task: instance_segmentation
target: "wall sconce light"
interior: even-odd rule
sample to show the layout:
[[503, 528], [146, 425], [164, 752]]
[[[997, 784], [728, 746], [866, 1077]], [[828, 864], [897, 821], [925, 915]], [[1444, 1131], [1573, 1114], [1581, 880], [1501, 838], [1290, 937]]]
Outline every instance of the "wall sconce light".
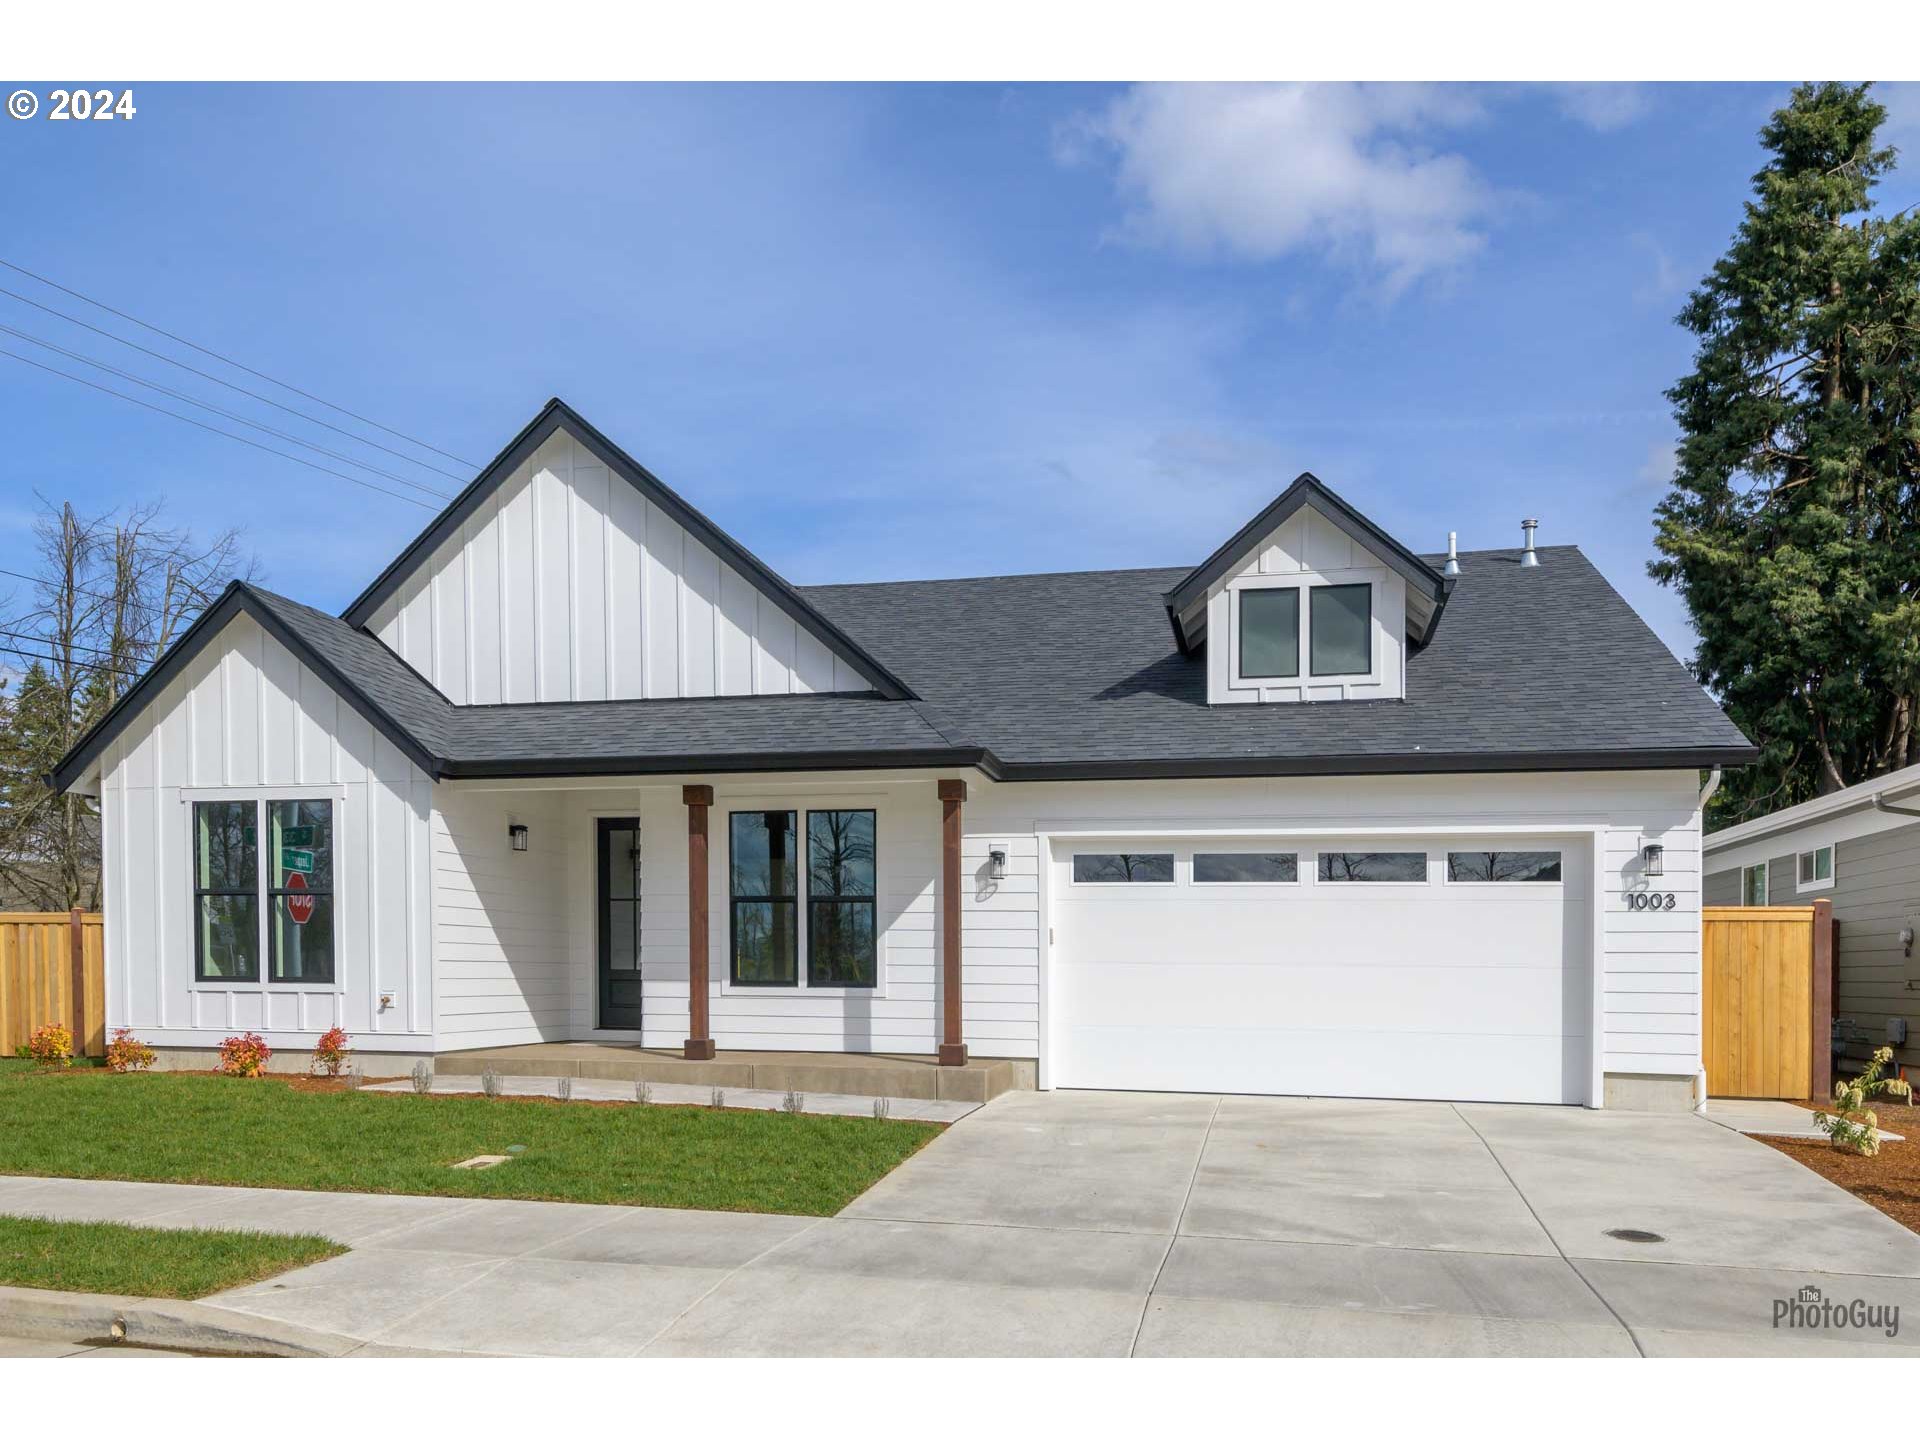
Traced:
[[1663, 875], [1664, 846], [1658, 843], [1648, 843], [1643, 846], [1641, 853], [1644, 873], [1651, 877], [1658, 877]]
[[518, 852], [526, 852], [529, 847], [529, 828], [524, 824], [510, 823], [508, 827], [508, 833], [511, 850]]
[[988, 854], [988, 878], [995, 881], [1003, 880], [1006, 875], [1006, 865], [1007, 853], [1004, 848], [991, 848]]

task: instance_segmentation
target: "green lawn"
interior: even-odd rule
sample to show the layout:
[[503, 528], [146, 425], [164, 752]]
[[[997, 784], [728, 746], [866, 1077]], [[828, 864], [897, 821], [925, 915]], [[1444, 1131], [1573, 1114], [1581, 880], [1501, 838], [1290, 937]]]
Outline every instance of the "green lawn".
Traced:
[[[533, 1199], [822, 1215], [835, 1213], [937, 1134], [940, 1126], [925, 1123], [691, 1107], [558, 1105], [352, 1092], [302, 1093], [276, 1081], [179, 1074], [45, 1073], [11, 1066], [0, 1070], [0, 1173], [313, 1189]], [[507, 1164], [475, 1172], [450, 1169], [451, 1163], [479, 1154], [503, 1154], [513, 1144], [527, 1147]]]
[[69, 1222], [0, 1215], [0, 1284], [53, 1290], [188, 1299], [265, 1279], [281, 1272], [345, 1253], [344, 1247], [317, 1236], [238, 1231], [156, 1229], [101, 1222]]

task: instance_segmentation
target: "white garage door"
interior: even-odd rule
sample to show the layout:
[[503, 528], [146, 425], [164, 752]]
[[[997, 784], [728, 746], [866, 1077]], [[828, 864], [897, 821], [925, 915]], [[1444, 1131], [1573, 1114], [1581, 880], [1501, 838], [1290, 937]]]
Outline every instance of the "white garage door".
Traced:
[[1591, 872], [1586, 840], [1465, 836], [1435, 839], [1056, 839], [1048, 906], [1054, 934], [1049, 994], [1053, 1084], [1069, 1087], [1570, 1103], [1589, 1099]]

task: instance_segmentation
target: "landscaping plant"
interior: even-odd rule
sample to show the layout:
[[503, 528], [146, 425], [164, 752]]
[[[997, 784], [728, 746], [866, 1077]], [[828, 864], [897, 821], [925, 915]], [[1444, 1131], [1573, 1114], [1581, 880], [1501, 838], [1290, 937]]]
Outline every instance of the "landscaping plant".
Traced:
[[1836, 1113], [1818, 1112], [1815, 1117], [1816, 1126], [1829, 1136], [1832, 1146], [1866, 1156], [1877, 1155], [1880, 1147], [1877, 1114], [1866, 1107], [1868, 1100], [1884, 1095], [1899, 1097], [1912, 1105], [1912, 1091], [1909, 1082], [1897, 1077], [1882, 1076], [1882, 1071], [1894, 1056], [1891, 1047], [1881, 1047], [1874, 1052], [1871, 1061], [1858, 1077], [1836, 1084], [1834, 1095]]
[[433, 1069], [425, 1059], [416, 1061], [411, 1071], [411, 1082], [416, 1094], [424, 1095], [431, 1093], [433, 1080]]
[[805, 1094], [789, 1088], [783, 1099], [782, 1108], [788, 1115], [797, 1115], [803, 1113], [805, 1102]]
[[309, 1069], [311, 1074], [339, 1077], [348, 1057], [349, 1034], [341, 1027], [336, 1025], [324, 1033], [316, 1044]]
[[147, 1070], [153, 1066], [157, 1058], [154, 1050], [136, 1037], [129, 1027], [121, 1027], [114, 1030], [106, 1051], [107, 1068], [114, 1073]]
[[41, 1065], [66, 1067], [71, 1065], [73, 1052], [72, 1034], [66, 1026], [58, 1023], [41, 1025], [31, 1033], [26, 1047], [27, 1057]]
[[263, 1071], [266, 1062], [273, 1052], [260, 1035], [250, 1031], [238, 1036], [227, 1037], [221, 1044], [216, 1068], [221, 1074], [244, 1078], [257, 1078]]
[[498, 1098], [501, 1092], [501, 1080], [499, 1074], [489, 1065], [484, 1067], [480, 1077], [480, 1083], [483, 1094], [488, 1098]]

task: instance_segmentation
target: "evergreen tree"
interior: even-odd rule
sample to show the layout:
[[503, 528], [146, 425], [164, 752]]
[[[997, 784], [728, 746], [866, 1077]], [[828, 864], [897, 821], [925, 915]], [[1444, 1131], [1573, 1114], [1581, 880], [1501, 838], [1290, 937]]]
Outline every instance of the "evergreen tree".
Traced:
[[1801, 85], [1760, 133], [1768, 154], [1730, 249], [1689, 298], [1677, 321], [1699, 338], [1694, 370], [1668, 391], [1682, 434], [1671, 491], [1657, 508], [1655, 578], [1679, 586], [1701, 639], [1694, 670], [1763, 751], [1758, 764], [1728, 777], [1713, 819], [1729, 824], [1920, 761], [1920, 594], [1920, 215], [1875, 215], [1872, 194], [1896, 156], [1875, 141], [1885, 115], [1867, 85]]

